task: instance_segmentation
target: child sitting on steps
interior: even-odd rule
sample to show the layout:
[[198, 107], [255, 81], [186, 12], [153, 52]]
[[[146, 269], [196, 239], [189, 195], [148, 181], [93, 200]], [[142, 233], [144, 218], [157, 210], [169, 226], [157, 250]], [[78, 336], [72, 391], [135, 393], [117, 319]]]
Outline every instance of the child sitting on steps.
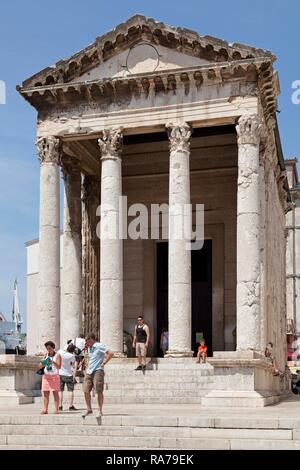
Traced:
[[197, 359], [197, 363], [206, 363], [207, 351], [208, 349], [206, 345], [205, 344], [205, 339], [201, 339], [203, 340], [200, 340], [200, 344], [198, 348]]

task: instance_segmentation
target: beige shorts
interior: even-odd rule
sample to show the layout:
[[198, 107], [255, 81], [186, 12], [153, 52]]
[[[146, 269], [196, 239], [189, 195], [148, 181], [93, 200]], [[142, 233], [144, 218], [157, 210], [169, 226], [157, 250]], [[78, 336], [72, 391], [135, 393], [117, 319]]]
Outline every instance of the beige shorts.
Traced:
[[136, 356], [146, 357], [147, 351], [147, 347], [146, 349], [145, 343], [136, 343]]
[[104, 371], [100, 370], [98, 370], [90, 374], [86, 374], [84, 380], [83, 386], [83, 390], [86, 394], [86, 392], [90, 393], [94, 387], [96, 393], [103, 393], [104, 385]]

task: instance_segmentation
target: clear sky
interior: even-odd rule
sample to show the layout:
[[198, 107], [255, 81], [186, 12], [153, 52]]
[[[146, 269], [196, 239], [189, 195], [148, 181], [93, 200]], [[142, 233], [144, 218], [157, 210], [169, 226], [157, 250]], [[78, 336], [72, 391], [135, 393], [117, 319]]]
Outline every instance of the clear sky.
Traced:
[[188, 27], [203, 35], [207, 34], [233, 42], [239, 42], [272, 50], [278, 58], [276, 65], [280, 75], [281, 89], [279, 123], [285, 157], [300, 156], [300, 105], [293, 105], [291, 99], [293, 81], [300, 80], [300, 37], [299, 32], [300, 0], [253, 0], [249, 1], [235, 0], [87, 0], [52, 0], [47, 2], [39, 0], [10, 0], [1, 3], [0, 26], [0, 79], [7, 84], [7, 104], [0, 106], [0, 308], [9, 318], [11, 314], [13, 281], [16, 276], [19, 281], [21, 312], [26, 311], [26, 257], [25, 242], [38, 237], [39, 168], [34, 145], [36, 113], [15, 91], [15, 86], [45, 67], [78, 51], [93, 42], [94, 38], [111, 29], [134, 14], [140, 13], [176, 26]]

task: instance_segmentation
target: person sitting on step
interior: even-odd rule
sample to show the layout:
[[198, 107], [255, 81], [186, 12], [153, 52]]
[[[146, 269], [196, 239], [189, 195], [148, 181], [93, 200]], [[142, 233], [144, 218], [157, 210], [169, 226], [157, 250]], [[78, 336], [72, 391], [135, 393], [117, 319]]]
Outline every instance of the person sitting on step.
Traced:
[[273, 351], [273, 343], [271, 342], [269, 342], [266, 347], [265, 350], [265, 356], [272, 365], [273, 373], [273, 375], [278, 376], [285, 375], [279, 370], [278, 365], [276, 359], [274, 356]]
[[201, 339], [203, 340], [200, 340], [200, 344], [198, 348], [197, 358], [197, 362], [200, 363], [206, 363], [207, 352], [208, 348], [205, 344], [205, 339]]

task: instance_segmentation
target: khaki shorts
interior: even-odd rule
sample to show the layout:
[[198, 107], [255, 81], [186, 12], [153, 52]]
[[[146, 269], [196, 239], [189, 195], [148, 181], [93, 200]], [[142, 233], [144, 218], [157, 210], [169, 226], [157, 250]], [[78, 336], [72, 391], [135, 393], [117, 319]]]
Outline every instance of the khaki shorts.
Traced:
[[147, 351], [147, 347], [146, 349], [145, 343], [136, 343], [136, 356], [146, 357]]
[[90, 374], [86, 374], [84, 380], [83, 387], [83, 391], [88, 393], [92, 391], [93, 387], [94, 388], [96, 393], [103, 393], [104, 385], [104, 371], [100, 370], [98, 370]]

